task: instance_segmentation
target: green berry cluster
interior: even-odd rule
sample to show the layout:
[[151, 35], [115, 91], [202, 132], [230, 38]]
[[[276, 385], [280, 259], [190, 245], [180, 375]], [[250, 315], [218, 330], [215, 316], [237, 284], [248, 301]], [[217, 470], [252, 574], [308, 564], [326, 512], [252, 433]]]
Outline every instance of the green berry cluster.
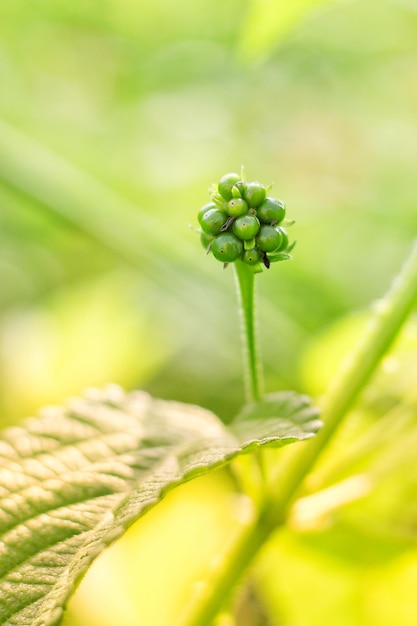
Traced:
[[267, 196], [268, 188], [258, 182], [247, 182], [243, 167], [241, 174], [231, 173], [223, 175], [218, 184], [213, 184], [209, 191], [211, 200], [199, 210], [198, 219], [201, 229], [201, 241], [207, 252], [211, 252], [215, 258], [226, 265], [239, 259], [249, 266], [255, 272], [261, 272], [263, 267], [270, 268], [270, 263], [292, 258], [289, 253], [296, 242], [290, 245], [284, 225], [292, 225], [285, 218], [285, 204], [280, 200]]

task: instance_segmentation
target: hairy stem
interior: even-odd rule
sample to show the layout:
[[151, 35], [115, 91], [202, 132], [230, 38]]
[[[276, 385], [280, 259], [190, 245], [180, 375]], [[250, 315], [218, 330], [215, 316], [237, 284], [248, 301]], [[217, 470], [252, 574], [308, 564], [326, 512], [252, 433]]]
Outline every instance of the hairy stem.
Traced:
[[[298, 453], [292, 457], [292, 462], [280, 484], [278, 493], [269, 495], [272, 501], [267, 499], [266, 495], [257, 519], [243, 533], [237, 543], [223, 556], [221, 567], [209, 584], [202, 595], [182, 622], [181, 626], [208, 626], [229, 596], [232, 589], [273, 531], [285, 522], [287, 512], [295, 497], [299, 488], [348, 411], [373, 374], [383, 356], [392, 343], [416, 303], [417, 297], [417, 240], [408, 260], [387, 295], [378, 306], [373, 320], [368, 330], [329, 391], [323, 415], [325, 426], [319, 434], [310, 442], [299, 447]], [[239, 283], [245, 284], [239, 268], [237, 272]], [[257, 362], [253, 357], [251, 368]], [[253, 303], [253, 282], [251, 296]], [[254, 391], [252, 382], [252, 394], [256, 397]]]
[[245, 393], [247, 402], [251, 402], [259, 399], [263, 392], [263, 376], [257, 341], [256, 325], [255, 321], [254, 274], [245, 264], [240, 261], [236, 261], [234, 265], [242, 325], [243, 356], [244, 360], [244, 371]]

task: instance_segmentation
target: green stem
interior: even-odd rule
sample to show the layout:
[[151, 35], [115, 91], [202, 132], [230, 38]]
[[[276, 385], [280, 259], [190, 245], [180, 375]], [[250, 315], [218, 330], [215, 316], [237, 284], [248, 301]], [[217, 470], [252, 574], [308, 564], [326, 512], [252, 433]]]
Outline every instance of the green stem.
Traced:
[[231, 551], [224, 555], [221, 567], [207, 587], [205, 592], [193, 606], [181, 624], [183, 626], [208, 626], [220, 609], [245, 570], [274, 530], [285, 522], [286, 513], [297, 493], [300, 486], [333, 435], [346, 413], [365, 386], [411, 311], [417, 299], [417, 240], [409, 258], [390, 291], [377, 308], [376, 314], [369, 329], [349, 360], [329, 392], [323, 415], [325, 426], [319, 434], [308, 444], [302, 445], [294, 456], [286, 474], [279, 487], [279, 491], [270, 503], [265, 496], [258, 519], [245, 530]]
[[326, 397], [322, 417], [325, 425], [316, 437], [308, 444], [299, 448], [292, 458], [280, 483], [277, 501], [281, 519], [294, 499], [300, 486], [325, 448], [346, 414], [368, 382], [415, 305], [417, 298], [417, 239], [410, 255], [386, 296], [375, 306], [375, 314], [361, 341], [345, 363], [339, 375], [335, 379]]
[[187, 613], [182, 615], [180, 622], [181, 626], [209, 626], [227, 600], [234, 587], [244, 574], [246, 569], [274, 529], [274, 525], [270, 521], [270, 507], [264, 506], [258, 518], [247, 526], [228, 552], [222, 555], [219, 568], [206, 583], [199, 596], [192, 604]]
[[263, 376], [257, 342], [254, 305], [254, 281], [255, 275], [245, 264], [240, 261], [236, 261], [234, 265], [242, 325], [243, 354], [244, 360], [244, 370], [245, 392], [247, 402], [251, 402], [259, 399], [263, 392]]

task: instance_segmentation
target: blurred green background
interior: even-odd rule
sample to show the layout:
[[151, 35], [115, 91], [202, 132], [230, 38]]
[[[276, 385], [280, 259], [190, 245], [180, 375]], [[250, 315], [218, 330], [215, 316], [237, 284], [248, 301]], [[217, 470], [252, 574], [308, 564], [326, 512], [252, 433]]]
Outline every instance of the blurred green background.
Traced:
[[[257, 277], [260, 336], [268, 391], [292, 388], [318, 396], [324, 392], [335, 365], [364, 326], [361, 311], [384, 293], [407, 254], [416, 231], [417, 97], [417, 4], [416, 0], [276, 1], [105, 0], [18, 0], [0, 3], [0, 411], [2, 426], [18, 421], [42, 405], [60, 402], [90, 386], [116, 382], [129, 389], [142, 388], [157, 396], [201, 404], [229, 421], [242, 403], [241, 358], [233, 273], [205, 254], [192, 228], [211, 182], [245, 164], [249, 178], [274, 183], [272, 194], [285, 200], [297, 243], [294, 262], [277, 266]], [[298, 522], [266, 550], [256, 569], [256, 580], [272, 626], [359, 625], [414, 626], [417, 621], [416, 584], [417, 473], [413, 461], [413, 432], [416, 330], [409, 325], [398, 347], [312, 482], [313, 490], [341, 481], [341, 507], [327, 506], [311, 525]], [[92, 569], [70, 605], [65, 626], [172, 625], [196, 583], [239, 525], [234, 492], [227, 475], [219, 473], [179, 489], [103, 556]], [[366, 482], [345, 483], [357, 470]], [[398, 411], [393, 435], [391, 413]], [[361, 452], [357, 436], [365, 437]]]

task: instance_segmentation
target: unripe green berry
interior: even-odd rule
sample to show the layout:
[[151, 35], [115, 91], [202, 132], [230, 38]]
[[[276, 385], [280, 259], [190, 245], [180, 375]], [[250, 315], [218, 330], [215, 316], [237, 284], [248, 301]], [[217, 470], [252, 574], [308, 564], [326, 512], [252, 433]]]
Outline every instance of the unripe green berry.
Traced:
[[282, 227], [277, 227], [277, 231], [279, 231], [281, 235], [282, 239], [280, 244], [277, 250], [279, 251], [283, 251], [287, 249], [289, 242], [288, 236], [286, 230]]
[[203, 214], [200, 221], [201, 226], [204, 232], [211, 235], [215, 235], [219, 233], [222, 227], [226, 222], [228, 218], [227, 214], [214, 207], [213, 209], [210, 209]]
[[201, 220], [204, 214], [211, 209], [215, 209], [217, 208], [215, 203], [214, 202], [210, 202], [201, 207], [201, 208], [198, 213], [198, 220], [201, 225]]
[[249, 266], [252, 273], [261, 272], [264, 267], [269, 268], [271, 263], [285, 260], [291, 258], [290, 253], [295, 243], [289, 244], [286, 231], [280, 224], [290, 225], [294, 223], [284, 219], [286, 213], [284, 203], [280, 200], [265, 196], [268, 188], [256, 181], [248, 182], [243, 167], [241, 174], [233, 173], [225, 174], [218, 183], [210, 186], [210, 202], [202, 207], [198, 213], [198, 220], [201, 226], [200, 235], [201, 242], [207, 253], [212, 251], [215, 258], [226, 265], [239, 259]]
[[232, 228], [235, 235], [239, 238], [243, 240], [249, 240], [254, 238], [260, 229], [260, 225], [259, 221], [256, 216], [251, 215], [247, 214], [237, 218], [234, 222]]
[[246, 201], [241, 198], [234, 198], [228, 202], [226, 209], [230, 216], [240, 216], [246, 213], [248, 209], [248, 205], [247, 205]]
[[225, 263], [233, 262], [240, 257], [243, 251], [243, 245], [241, 241], [231, 233], [225, 233], [216, 237], [211, 247], [211, 251], [216, 259]]
[[282, 234], [279, 229], [269, 225], [263, 225], [260, 229], [258, 234], [256, 240], [257, 245], [261, 251], [268, 252], [276, 251], [275, 250], [280, 247], [282, 240]]
[[260, 204], [257, 209], [257, 215], [260, 221], [264, 223], [271, 224], [278, 224], [284, 219], [285, 215], [285, 211], [284, 204], [282, 201], [272, 198], [267, 197], [265, 201]]
[[200, 240], [202, 245], [206, 250], [213, 241], [215, 237], [214, 235], [211, 235], [204, 232], [203, 231], [200, 235]]
[[254, 248], [250, 250], [246, 250], [243, 255], [242, 260], [246, 263], [250, 265], [255, 265], [261, 261], [262, 260], [262, 256], [260, 252], [257, 248]]
[[243, 197], [246, 201], [250, 207], [256, 207], [262, 203], [265, 199], [266, 195], [266, 188], [257, 181], [248, 183], [243, 190]]
[[230, 200], [233, 196], [232, 189], [235, 184], [241, 180], [239, 174], [235, 173], [228, 173], [223, 176], [220, 180], [218, 184], [218, 191], [221, 196], [226, 200]]

